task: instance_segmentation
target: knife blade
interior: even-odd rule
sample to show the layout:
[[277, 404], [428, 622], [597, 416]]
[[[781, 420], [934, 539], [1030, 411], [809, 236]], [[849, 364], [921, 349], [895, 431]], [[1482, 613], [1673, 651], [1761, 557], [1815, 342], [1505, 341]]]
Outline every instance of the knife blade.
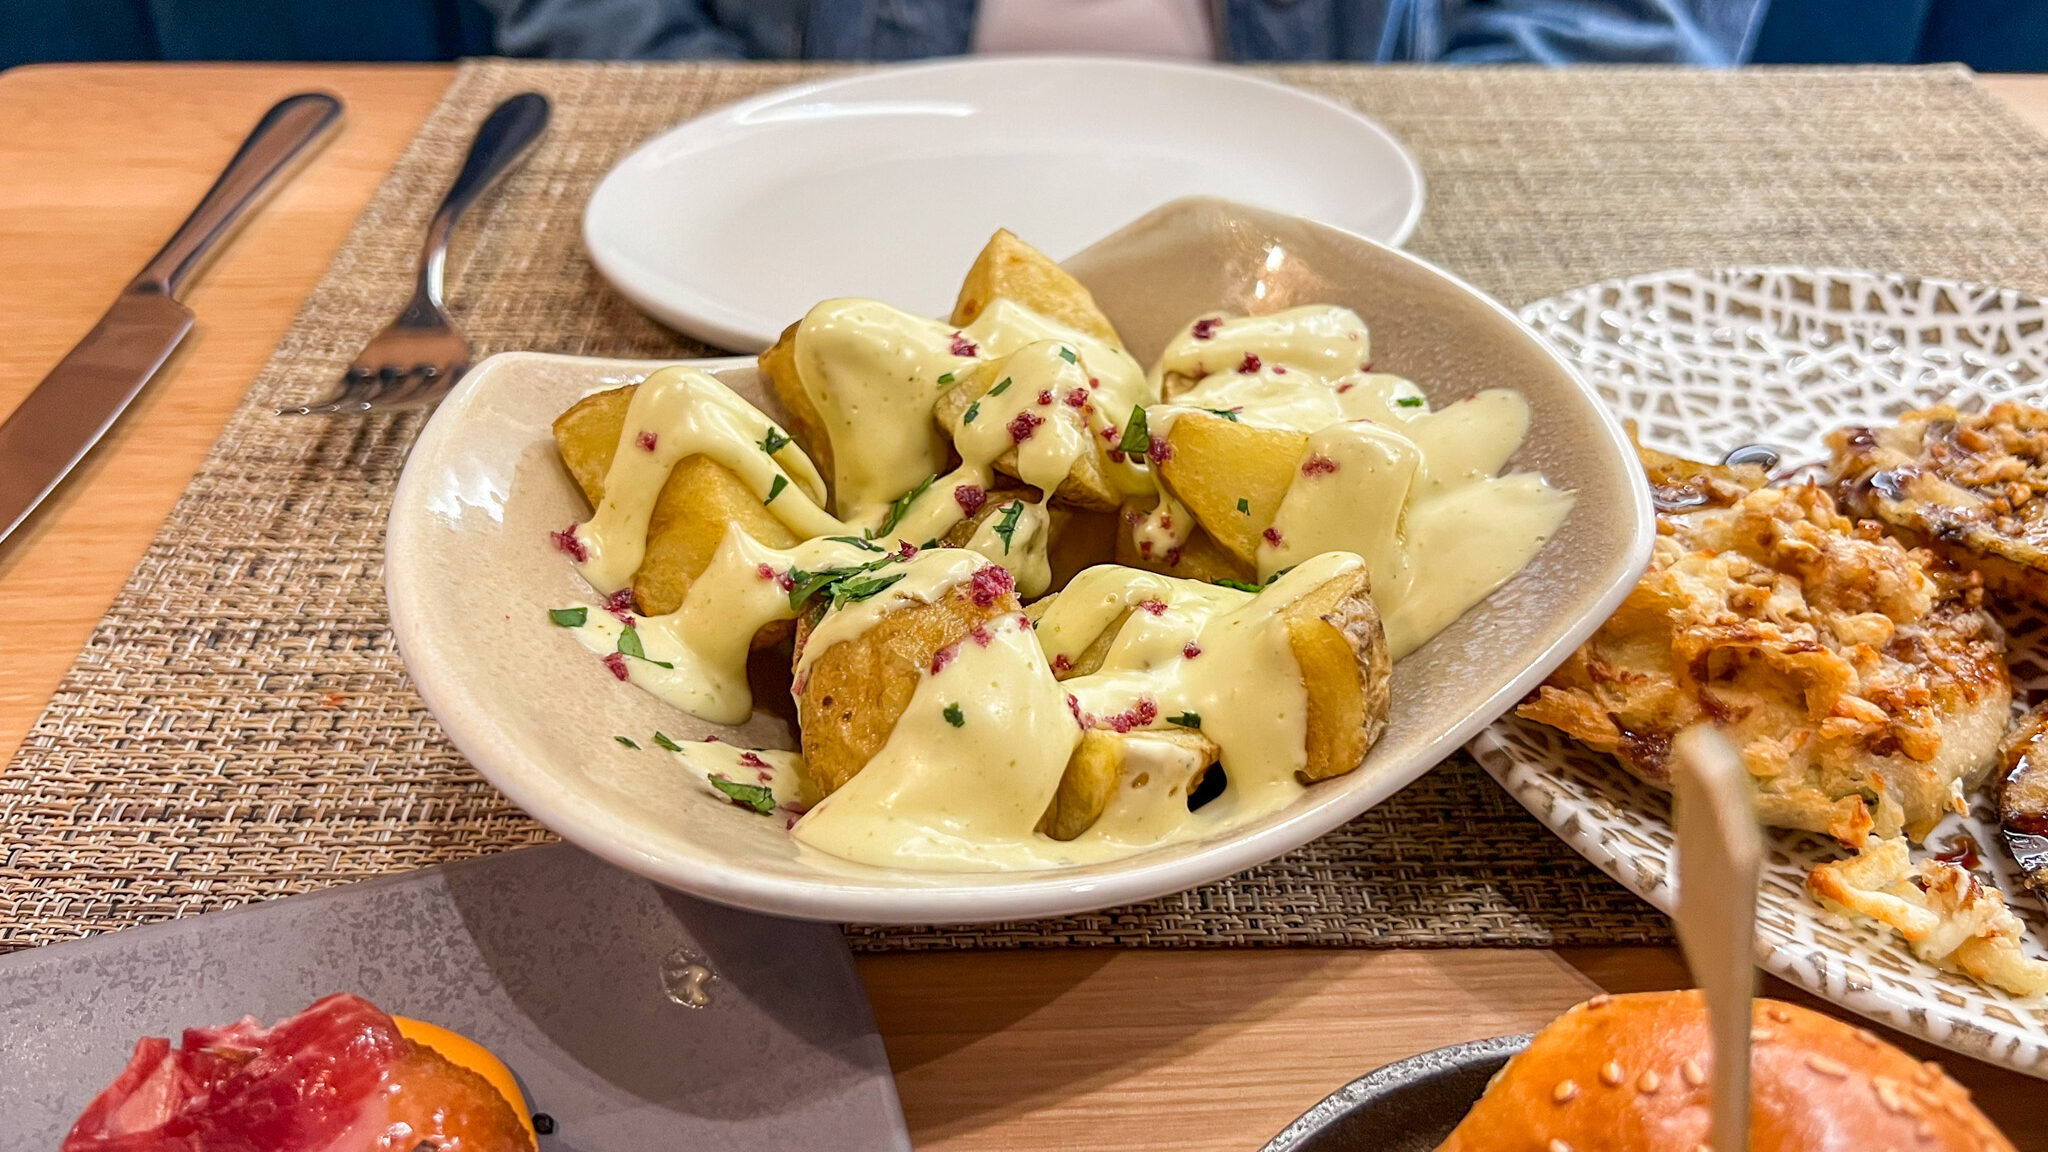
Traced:
[[193, 313], [176, 299], [178, 291], [256, 205], [330, 134], [341, 118], [341, 102], [326, 93], [302, 93], [278, 102], [261, 119], [204, 198], [164, 247], [123, 290], [108, 311], [0, 426], [0, 542], [6, 539], [94, 446], [171, 355], [195, 323]]

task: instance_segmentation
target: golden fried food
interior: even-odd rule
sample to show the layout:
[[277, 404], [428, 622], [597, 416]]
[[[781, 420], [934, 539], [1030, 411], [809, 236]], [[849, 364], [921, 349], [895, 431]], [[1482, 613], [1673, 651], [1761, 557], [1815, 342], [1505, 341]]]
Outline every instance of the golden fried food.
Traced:
[[1927, 858], [1915, 865], [1904, 838], [1870, 839], [1855, 856], [1817, 866], [1808, 877], [1808, 890], [1839, 911], [1876, 920], [1897, 932], [1919, 957], [1939, 966], [1959, 969], [1978, 979], [2023, 997], [2048, 992], [2048, 963], [2028, 956], [2023, 949], [2024, 926], [2006, 905], [2002, 894], [1959, 863]]
[[1830, 434], [1831, 476], [1845, 505], [1854, 515], [1878, 519], [1912, 542], [1979, 571], [1990, 585], [2037, 599], [2048, 598], [2048, 411], [2028, 404], [2000, 403], [1979, 414], [1963, 414], [1953, 407], [1940, 406], [1905, 413], [1893, 427], [1847, 427]]
[[[763, 545], [782, 549], [796, 543], [796, 538], [728, 468], [700, 454], [679, 461], [658, 495], [649, 520], [645, 555], [631, 585], [635, 607], [642, 615], [663, 615], [679, 608], [693, 581], [704, 571], [730, 527], [737, 527]], [[604, 483], [636, 386], [630, 385], [585, 397], [554, 421], [553, 432], [561, 458], [593, 507], [603, 499]], [[763, 629], [756, 643], [766, 643], [789, 633], [786, 626]]]
[[1198, 732], [1184, 729], [1120, 732], [1096, 728], [1084, 732], [1062, 777], [1056, 793], [1037, 829], [1057, 841], [1072, 841], [1094, 825], [1119, 790], [1163, 789], [1184, 799], [1193, 790], [1219, 754], [1218, 746]]
[[1871, 835], [1923, 837], [1992, 766], [2012, 695], [2001, 630], [1982, 608], [1980, 581], [1841, 516], [1827, 490], [1811, 485], [1768, 489], [1756, 468], [1720, 468], [1644, 453], [1659, 506], [1658, 533], [1650, 568], [1616, 614], [1522, 705], [1518, 714], [1560, 729], [1658, 786], [1669, 786], [1669, 738], [1699, 720], [1717, 721], [1739, 748], [1756, 779], [1758, 815], [1770, 825], [1827, 833], [1853, 849]]
[[798, 443], [815, 463], [821, 475], [830, 478], [836, 476], [832, 446], [822, 416], [802, 383], [796, 364], [795, 349], [800, 320], [786, 327], [774, 345], [758, 354], [757, 365], [760, 372], [769, 382], [772, 391], [788, 413], [787, 426]]
[[1325, 582], [1288, 606], [1283, 615], [1290, 643], [1307, 693], [1306, 764], [1299, 773], [1309, 783], [1354, 771], [1386, 728], [1390, 702], [1391, 660], [1383, 627], [1369, 592], [1369, 579], [1364, 568]]
[[[1059, 404], [1046, 409], [1049, 419], [1078, 423], [1090, 449], [1078, 455], [1052, 494], [1055, 505], [1095, 511], [1115, 511], [1121, 497], [1107, 473], [1107, 462], [1101, 442], [1087, 427], [1086, 418], [1080, 410]], [[959, 381], [940, 393], [933, 406], [933, 416], [938, 427], [952, 437], [966, 411], [1004, 379], [1008, 357], [983, 362], [960, 376]], [[1018, 447], [1010, 447], [993, 462], [997, 472], [1014, 479], [1020, 477]]]
[[[806, 776], [806, 799], [815, 803], [850, 781], [884, 745], [939, 651], [956, 645], [1002, 616], [1019, 614], [1022, 606], [1013, 590], [992, 596], [984, 589], [961, 584], [933, 602], [907, 604], [883, 613], [869, 629], [816, 655], [794, 686]], [[796, 649], [800, 661], [820, 614], [815, 612], [799, 621]]]
[[1157, 466], [1160, 481], [1191, 512], [1207, 534], [1248, 568], [1255, 564], [1262, 533], [1271, 526], [1307, 452], [1309, 437], [1304, 433], [1247, 424], [1208, 414], [1188, 413], [1176, 418], [1165, 436], [1166, 450]]
[[980, 253], [963, 282], [950, 319], [955, 328], [970, 325], [993, 300], [1006, 299], [1019, 303], [1040, 315], [1120, 346], [1119, 336], [1088, 290], [1057, 264], [1006, 229], [998, 229]]

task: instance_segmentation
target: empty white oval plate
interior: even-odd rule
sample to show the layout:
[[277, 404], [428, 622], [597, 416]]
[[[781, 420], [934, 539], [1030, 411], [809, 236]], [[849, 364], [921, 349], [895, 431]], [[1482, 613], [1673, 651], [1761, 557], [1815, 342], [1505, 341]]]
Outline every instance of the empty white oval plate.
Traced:
[[961, 261], [1003, 226], [1059, 260], [1170, 199], [1208, 194], [1316, 220], [1393, 246], [1405, 241], [1420, 217], [1425, 196], [1420, 169], [1398, 141], [1380, 125], [1325, 98], [1225, 68], [1114, 58], [992, 57], [888, 69], [771, 92], [678, 126], [642, 145], [604, 177], [585, 211], [583, 240], [596, 267], [624, 296], [659, 319], [715, 347], [757, 351], [822, 298], [863, 295], [934, 316], [950, 311]]

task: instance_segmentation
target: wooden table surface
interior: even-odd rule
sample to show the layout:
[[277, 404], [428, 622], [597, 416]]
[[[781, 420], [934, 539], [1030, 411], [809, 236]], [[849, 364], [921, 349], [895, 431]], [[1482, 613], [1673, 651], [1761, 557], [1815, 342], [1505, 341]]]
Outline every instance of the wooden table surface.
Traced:
[[[0, 553], [0, 764], [11, 756], [377, 185], [453, 74], [447, 66], [59, 65], [0, 73], [0, 413], [10, 410], [81, 335], [196, 201], [262, 110], [285, 93], [316, 86], [336, 92], [349, 105], [346, 129], [245, 231], [188, 295], [199, 321], [195, 334], [91, 458]], [[861, 963], [915, 1142], [921, 1149], [1253, 1149], [1332, 1089], [1378, 1065], [1447, 1043], [1532, 1029], [1591, 993], [1684, 985], [1683, 962], [1668, 948], [1593, 949], [1074, 951], [868, 957]], [[2023, 1150], [2048, 1152], [2048, 1084], [1959, 1058], [1943, 1057]], [[2048, 77], [1985, 77], [1985, 85], [2038, 128], [2048, 132]], [[1771, 993], [1804, 998], [1772, 981]]]

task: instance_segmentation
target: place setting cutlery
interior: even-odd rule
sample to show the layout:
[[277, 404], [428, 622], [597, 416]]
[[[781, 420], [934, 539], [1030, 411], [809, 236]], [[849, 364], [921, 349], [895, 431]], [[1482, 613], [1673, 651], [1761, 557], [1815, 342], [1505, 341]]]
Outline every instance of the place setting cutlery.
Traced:
[[281, 408], [278, 415], [353, 414], [384, 408], [425, 405], [444, 396], [471, 364], [469, 340], [448, 312], [443, 295], [447, 250], [454, 231], [465, 212], [527, 157], [546, 130], [552, 106], [543, 94], [528, 91], [509, 98], [497, 106], [479, 126], [463, 164], [428, 226], [425, 242], [416, 265], [414, 294], [395, 319], [366, 343], [330, 394], [305, 406]]

